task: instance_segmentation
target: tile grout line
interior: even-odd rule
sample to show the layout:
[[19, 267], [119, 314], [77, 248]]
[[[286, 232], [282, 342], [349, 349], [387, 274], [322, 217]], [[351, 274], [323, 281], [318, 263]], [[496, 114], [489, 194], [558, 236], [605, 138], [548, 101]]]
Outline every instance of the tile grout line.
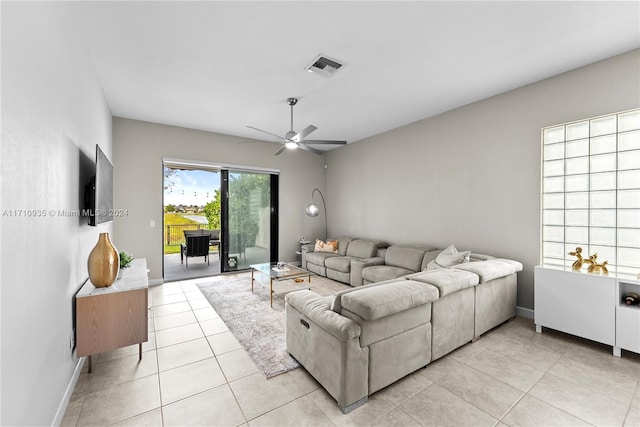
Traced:
[[633, 404], [634, 398], [636, 394], [640, 394], [640, 379], [639, 377], [639, 381], [637, 381], [635, 390], [631, 397], [631, 402], [630, 400], [629, 406], [624, 417], [622, 425], [624, 426], [626, 423], [632, 410], [633, 408], [634, 410]]

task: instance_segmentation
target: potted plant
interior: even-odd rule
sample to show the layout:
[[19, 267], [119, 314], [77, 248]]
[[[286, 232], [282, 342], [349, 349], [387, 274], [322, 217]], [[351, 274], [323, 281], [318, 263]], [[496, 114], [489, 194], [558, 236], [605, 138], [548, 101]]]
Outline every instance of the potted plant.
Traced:
[[119, 252], [120, 264], [120, 268], [118, 276], [120, 278], [124, 269], [129, 268], [133, 259], [134, 259], [132, 255], [125, 252], [125, 251], [121, 251]]

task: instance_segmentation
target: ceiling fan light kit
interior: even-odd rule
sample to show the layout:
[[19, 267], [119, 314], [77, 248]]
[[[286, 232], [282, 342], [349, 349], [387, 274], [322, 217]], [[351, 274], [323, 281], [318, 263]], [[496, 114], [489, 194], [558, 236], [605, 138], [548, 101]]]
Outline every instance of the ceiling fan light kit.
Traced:
[[[297, 104], [298, 100], [297, 98], [288, 98], [287, 103], [291, 109], [291, 127], [284, 137], [275, 134], [252, 126], [246, 126], [249, 128], [262, 132], [280, 139], [282, 141], [258, 141], [260, 142], [275, 143], [282, 144], [282, 147], [275, 152], [275, 155], [279, 155], [286, 149], [295, 149], [299, 148], [317, 154], [324, 154], [324, 152], [308, 145], [309, 144], [320, 144], [343, 145], [347, 144], [347, 142], [343, 140], [305, 140], [305, 137], [317, 129], [317, 127], [310, 125], [299, 132], [293, 131], [293, 107]], [[246, 141], [252, 143], [253, 141]]]

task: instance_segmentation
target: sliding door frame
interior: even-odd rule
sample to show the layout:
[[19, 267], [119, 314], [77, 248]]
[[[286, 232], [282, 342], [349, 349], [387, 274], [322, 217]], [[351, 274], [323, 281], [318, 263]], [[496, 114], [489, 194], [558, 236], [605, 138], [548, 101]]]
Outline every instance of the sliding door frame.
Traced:
[[[220, 249], [221, 273], [247, 270], [247, 268], [240, 269], [229, 267], [228, 262], [230, 236], [228, 224], [229, 224], [229, 168], [224, 168], [220, 170], [221, 176], [220, 184], [221, 190], [221, 236], [222, 244]], [[279, 174], [269, 172], [270, 182], [270, 204], [269, 208], [270, 216], [270, 243], [269, 262], [277, 262], [278, 258], [278, 244], [279, 240], [278, 236], [279, 228], [278, 224], [279, 202]], [[232, 171], [252, 172], [266, 175], [266, 171], [246, 170], [239, 169], [234, 167]]]
[[[221, 264], [221, 273], [240, 270], [229, 270], [227, 263], [227, 256], [229, 248], [228, 215], [228, 184], [229, 170], [245, 172], [251, 172], [271, 175], [270, 176], [270, 262], [278, 262], [279, 232], [279, 178], [280, 170], [276, 169], [244, 165], [240, 165], [196, 160], [163, 157], [162, 162], [163, 171], [165, 166], [178, 168], [212, 170], [218, 171], [221, 175], [220, 183], [221, 199], [221, 237], [222, 243], [219, 248]], [[164, 204], [164, 190], [161, 204]], [[162, 189], [164, 187], [164, 175], [163, 177]], [[163, 206], [160, 206], [161, 212], [163, 212]], [[162, 262], [164, 278], [164, 261], [163, 264]]]

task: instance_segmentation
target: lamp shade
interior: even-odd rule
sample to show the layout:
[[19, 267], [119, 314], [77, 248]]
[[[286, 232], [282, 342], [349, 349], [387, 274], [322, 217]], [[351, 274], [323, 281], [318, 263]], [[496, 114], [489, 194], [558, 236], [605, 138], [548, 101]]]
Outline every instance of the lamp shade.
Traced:
[[306, 207], [306, 213], [308, 216], [315, 217], [319, 215], [319, 208], [316, 204], [312, 203]]

